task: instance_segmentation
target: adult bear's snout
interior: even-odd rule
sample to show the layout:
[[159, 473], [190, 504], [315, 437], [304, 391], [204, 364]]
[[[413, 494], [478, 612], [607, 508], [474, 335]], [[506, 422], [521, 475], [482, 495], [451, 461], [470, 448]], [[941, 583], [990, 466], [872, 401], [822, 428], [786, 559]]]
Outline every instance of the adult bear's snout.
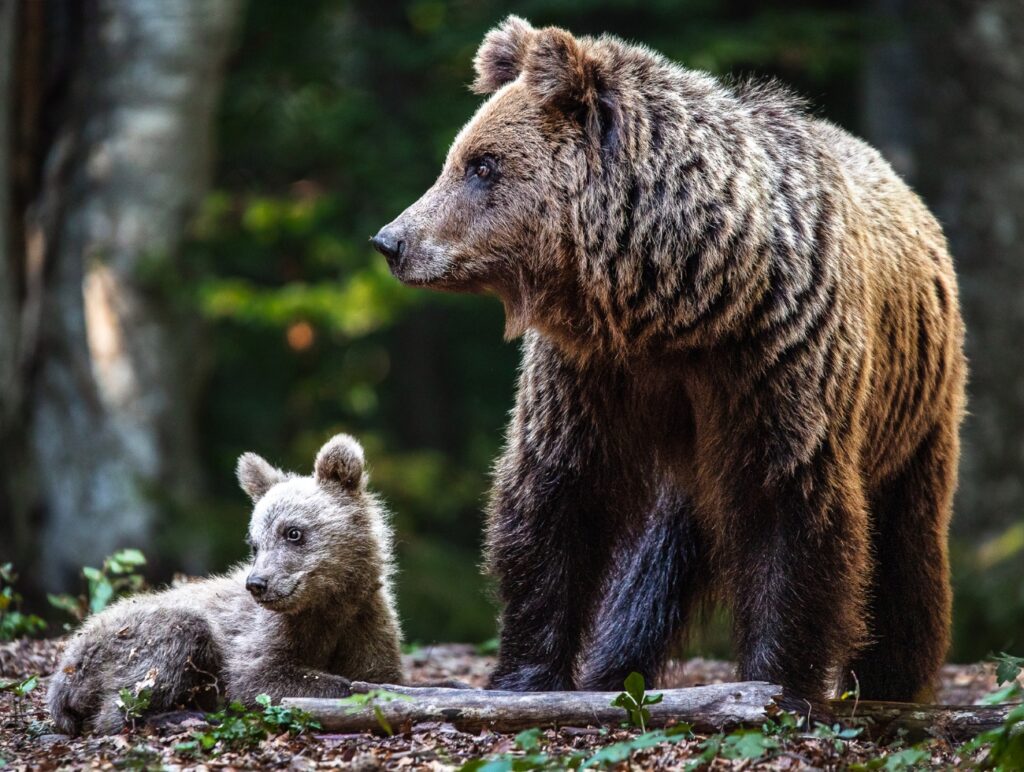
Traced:
[[385, 226], [380, 232], [370, 239], [371, 245], [384, 255], [392, 272], [396, 274], [401, 265], [406, 242], [398, 233], [389, 226]]

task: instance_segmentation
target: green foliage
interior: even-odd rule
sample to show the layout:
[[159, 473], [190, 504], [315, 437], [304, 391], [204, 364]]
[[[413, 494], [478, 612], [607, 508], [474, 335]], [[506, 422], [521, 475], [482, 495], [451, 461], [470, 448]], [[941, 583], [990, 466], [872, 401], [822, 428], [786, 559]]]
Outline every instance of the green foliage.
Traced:
[[22, 680], [10, 681], [0, 684], [0, 694], [6, 693], [11, 696], [15, 717], [20, 719], [20, 712], [22, 703], [27, 696], [39, 685], [39, 679], [38, 675], [32, 675]]
[[815, 738], [823, 740], [830, 743], [836, 751], [842, 751], [845, 747], [845, 743], [859, 737], [863, 732], [863, 728], [857, 727], [847, 727], [845, 728], [838, 724], [834, 724], [831, 726], [824, 724], [818, 724], [815, 728], [812, 734]]
[[13, 589], [18, 577], [11, 563], [5, 563], [0, 566], [0, 641], [8, 641], [19, 637], [32, 636], [38, 635], [46, 629], [46, 622], [36, 615], [26, 614], [21, 611], [22, 596]]
[[[976, 760], [981, 757], [977, 764], [979, 768], [996, 770], [1002, 772], [1024, 769], [1024, 705], [1018, 705], [1009, 711], [1002, 726], [982, 733], [959, 749], [957, 754], [965, 759]], [[1020, 700], [1024, 695], [1024, 690], [1017, 680], [1024, 670], [1024, 658], [1003, 653], [989, 658], [996, 663], [997, 685], [1009, 684], [1006, 687], [986, 696], [983, 702], [990, 705]]]
[[623, 708], [626, 712], [629, 724], [640, 728], [642, 732], [646, 730], [646, 724], [650, 719], [650, 713], [646, 706], [660, 703], [664, 696], [660, 694], [651, 696], [646, 694], [644, 677], [639, 673], [633, 671], [624, 681], [624, 691], [615, 697], [610, 705]]
[[241, 703], [234, 701], [220, 711], [206, 715], [211, 727], [204, 731], [193, 732], [193, 739], [179, 744], [174, 748], [177, 752], [188, 755], [214, 754], [229, 751], [241, 751], [253, 748], [269, 737], [287, 733], [295, 735], [320, 729], [320, 724], [303, 710], [273, 705], [268, 695], [262, 694], [255, 697], [259, 709], [249, 710]]
[[10, 681], [0, 684], [0, 693], [7, 693], [13, 696], [14, 699], [19, 700], [24, 698], [37, 687], [39, 683], [39, 679], [38, 675], [32, 675], [21, 681]]
[[762, 726], [762, 731], [767, 735], [776, 736], [788, 739], [797, 735], [804, 723], [804, 717], [788, 712], [782, 712], [775, 719], [767, 718]]
[[1003, 652], [997, 655], [990, 656], [990, 659], [996, 663], [996, 674], [998, 686], [1007, 683], [1015, 683], [1024, 669], [1024, 657], [1018, 657]]
[[996, 664], [996, 671], [997, 685], [1004, 687], [986, 695], [982, 699], [982, 704], [991, 705], [996, 705], [1021, 699], [1024, 695], [1024, 689], [1018, 680], [1024, 667], [1024, 658], [1013, 656], [1004, 652], [997, 655], [990, 655], [989, 659]]
[[868, 770], [884, 770], [888, 772], [902, 772], [918, 769], [931, 758], [931, 753], [928, 749], [928, 742], [903, 749], [890, 752], [864, 763], [854, 763], [849, 766], [850, 772], [864, 772]]
[[147, 562], [142, 552], [137, 549], [128, 548], [121, 550], [106, 558], [99, 569], [89, 566], [83, 567], [82, 574], [86, 583], [86, 590], [84, 594], [76, 597], [66, 594], [47, 596], [51, 605], [65, 612], [78, 622], [82, 621], [86, 616], [100, 612], [117, 598], [137, 592], [145, 587], [144, 577], [137, 570]]
[[957, 661], [974, 661], [982, 658], [995, 647], [1005, 645], [1005, 641], [1024, 641], [1024, 528], [1024, 521], [1019, 518], [1000, 534], [978, 545], [975, 532], [955, 534], [950, 546], [955, 594], [954, 637], [953, 657]]
[[133, 687], [125, 687], [120, 689], [118, 693], [117, 705], [124, 717], [126, 722], [134, 729], [137, 721], [149, 710], [158, 673], [155, 669], [149, 671], [145, 679], [136, 683]]
[[610, 744], [599, 749], [589, 756], [581, 752], [560, 756], [549, 755], [541, 750], [544, 743], [542, 730], [535, 728], [525, 730], [516, 735], [514, 742], [519, 753], [499, 755], [488, 759], [475, 759], [465, 762], [460, 768], [460, 772], [518, 772], [532, 770], [599, 769], [611, 767], [626, 761], [636, 752], [668, 743], [676, 743], [693, 737], [691, 726], [684, 724], [665, 729], [644, 733], [623, 741]]
[[667, 743], [674, 743], [693, 738], [692, 727], [687, 724], [680, 724], [661, 730], [657, 730], [641, 734], [628, 740], [608, 745], [600, 749], [580, 763], [579, 768], [583, 769], [608, 767], [625, 761], [636, 751], [643, 750]]
[[477, 655], [490, 656], [497, 655], [499, 650], [499, 639], [496, 637], [492, 637], [478, 644], [475, 648]]
[[348, 707], [348, 713], [358, 713], [365, 709], [371, 709], [379, 726], [388, 736], [392, 736], [394, 732], [381, 707], [382, 703], [397, 701], [412, 701], [412, 698], [406, 695], [379, 689], [375, 689], [364, 693], [353, 694], [347, 697], [339, 699], [339, 704], [344, 707]]
[[718, 758], [730, 760], [758, 760], [780, 747], [780, 739], [760, 729], [738, 729], [728, 734], [712, 734], [698, 745], [699, 754], [686, 766], [686, 770], [694, 770], [711, 763]]

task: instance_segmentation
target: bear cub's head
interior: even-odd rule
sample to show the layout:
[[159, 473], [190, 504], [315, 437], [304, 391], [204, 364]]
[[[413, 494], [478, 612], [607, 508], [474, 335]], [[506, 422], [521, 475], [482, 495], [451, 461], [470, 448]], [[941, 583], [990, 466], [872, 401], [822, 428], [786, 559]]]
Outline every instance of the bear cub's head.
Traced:
[[349, 435], [339, 434], [330, 439], [317, 454], [313, 476], [301, 476], [280, 471], [254, 452], [241, 455], [237, 467], [238, 482], [254, 504], [247, 539], [252, 551], [252, 565], [245, 586], [261, 606], [278, 612], [293, 613], [329, 606], [336, 610], [380, 587], [390, 569], [390, 533], [380, 504], [366, 488], [368, 478], [364, 468], [364, 454], [361, 445]]

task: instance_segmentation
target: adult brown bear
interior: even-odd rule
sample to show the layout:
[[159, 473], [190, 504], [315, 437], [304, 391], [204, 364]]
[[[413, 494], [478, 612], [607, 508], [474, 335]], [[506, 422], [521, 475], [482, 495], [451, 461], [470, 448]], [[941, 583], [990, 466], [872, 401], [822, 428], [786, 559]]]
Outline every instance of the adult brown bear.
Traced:
[[492, 95], [456, 139], [435, 186], [372, 240], [403, 282], [446, 290], [496, 293], [505, 304], [509, 335], [527, 334], [515, 412], [496, 477], [489, 518], [489, 560], [504, 602], [499, 663], [490, 683], [509, 689], [617, 688], [633, 669], [653, 678], [702, 599], [731, 603], [740, 678], [780, 682], [792, 695], [817, 701], [855, 672], [864, 698], [910, 700], [928, 688], [947, 650], [950, 612], [947, 530], [956, 477], [965, 372], [956, 284], [943, 233], [931, 214], [874, 150], [833, 125], [805, 114], [799, 101], [775, 86], [727, 85], [612, 37], [583, 38], [511, 17], [486, 37], [476, 57], [476, 91]]

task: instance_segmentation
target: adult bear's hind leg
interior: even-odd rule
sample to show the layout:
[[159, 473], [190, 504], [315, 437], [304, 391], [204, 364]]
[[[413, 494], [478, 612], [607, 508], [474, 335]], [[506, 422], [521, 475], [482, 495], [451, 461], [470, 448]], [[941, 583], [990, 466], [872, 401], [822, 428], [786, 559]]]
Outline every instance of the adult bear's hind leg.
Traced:
[[870, 595], [870, 642], [844, 670], [843, 686], [847, 691], [859, 687], [863, 699], [902, 701], [927, 700], [948, 650], [951, 615], [951, 594], [947, 547], [947, 533], [957, 470], [958, 446], [955, 429], [938, 426], [928, 435], [906, 467], [874, 492], [870, 500], [874, 528], [872, 538], [876, 564]]
[[783, 686], [793, 707], [809, 704], [817, 711], [823, 709], [838, 669], [864, 642], [867, 630], [864, 617], [866, 580], [870, 567], [866, 504], [849, 464], [839, 463], [829, 442], [816, 457], [759, 496], [752, 490], [737, 502], [736, 547], [730, 568], [733, 580], [735, 640], [741, 680], [763, 680]]

